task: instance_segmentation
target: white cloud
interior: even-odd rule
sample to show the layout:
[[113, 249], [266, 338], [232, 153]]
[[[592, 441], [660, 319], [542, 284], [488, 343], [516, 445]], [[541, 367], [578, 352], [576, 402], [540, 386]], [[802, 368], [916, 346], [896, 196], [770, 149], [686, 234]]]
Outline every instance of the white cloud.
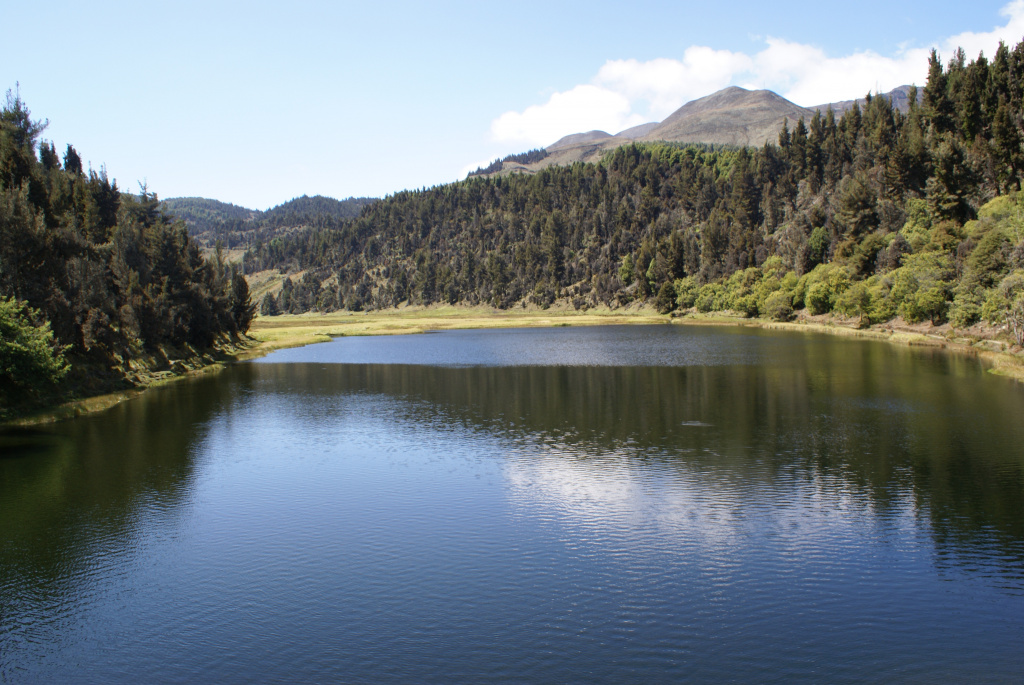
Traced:
[[521, 112], [506, 112], [493, 122], [491, 127], [492, 137], [498, 142], [525, 142], [535, 145], [549, 145], [566, 134], [594, 130], [604, 130], [613, 134], [620, 130], [645, 122], [636, 114], [632, 113], [630, 99], [622, 93], [590, 84], [578, 86], [568, 91], [553, 94], [546, 104], [532, 106]]
[[627, 96], [631, 101], [642, 100], [648, 103], [647, 113], [651, 120], [661, 120], [687, 101], [706, 95], [729, 85], [736, 74], [751, 69], [752, 63], [750, 56], [725, 50], [715, 50], [700, 45], [687, 48], [681, 61], [663, 58], [642, 62], [633, 59], [608, 61], [599, 71], [595, 80], [599, 84]]
[[864, 51], [837, 58], [830, 58], [818, 47], [789, 42], [775, 38], [768, 38], [768, 47], [755, 56], [755, 66], [751, 73], [752, 85], [772, 89], [800, 105], [811, 106], [860, 97], [869, 92], [884, 92], [905, 84], [916, 83], [922, 86], [927, 73], [928, 49], [905, 50], [893, 57], [886, 57], [872, 51]]
[[982, 51], [989, 58], [994, 55], [999, 41], [1003, 41], [1011, 48], [1020, 41], [1024, 33], [1024, 0], [1014, 0], [1000, 10], [1000, 14], [1007, 18], [1007, 23], [988, 32], [965, 32], [949, 38], [941, 44], [937, 46], [944, 60], [948, 60], [953, 54], [957, 47], [962, 47], [969, 59], [973, 59]]
[[[730, 85], [770, 89], [805, 107], [861, 97], [868, 92], [884, 92], [905, 84], [925, 85], [928, 58], [932, 46], [921, 48], [904, 47], [890, 57], [869, 50], [838, 57], [828, 57], [820, 47], [768, 37], [765, 48], [753, 55], [693, 45], [685, 50], [681, 59], [660, 58], [644, 62], [633, 59], [607, 61], [590, 82], [553, 95], [546, 103], [504, 113], [491, 124], [492, 139], [506, 143], [548, 145], [565, 135], [597, 129], [613, 133], [639, 123], [661, 120], [683, 104]], [[1024, 0], [1013, 0], [999, 11], [1006, 23], [987, 32], [965, 32], [948, 38], [935, 45], [946, 62], [960, 46], [971, 60], [981, 52], [991, 58], [1000, 40], [1013, 47], [1024, 33]]]

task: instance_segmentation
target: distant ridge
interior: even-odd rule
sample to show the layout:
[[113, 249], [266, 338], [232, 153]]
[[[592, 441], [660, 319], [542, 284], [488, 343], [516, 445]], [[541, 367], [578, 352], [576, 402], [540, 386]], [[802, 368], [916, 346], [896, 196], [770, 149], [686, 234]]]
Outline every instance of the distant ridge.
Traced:
[[246, 244], [251, 237], [272, 237], [282, 230], [289, 230], [325, 220], [343, 220], [357, 218], [364, 207], [377, 201], [377, 198], [353, 197], [342, 200], [318, 195], [312, 197], [304, 195], [283, 203], [263, 212], [210, 199], [193, 197], [169, 198], [161, 202], [165, 212], [184, 222], [190, 235], [202, 246], [211, 246], [219, 241], [227, 247]]
[[586, 143], [590, 143], [613, 137], [608, 132], [597, 130], [593, 130], [588, 132], [568, 135], [560, 139], [546, 148], [550, 152], [562, 148], [575, 146]]
[[661, 125], [661, 122], [651, 122], [632, 127], [619, 132], [616, 137], [635, 139], [641, 138], [643, 137]]
[[[875, 95], [875, 97], [883, 97], [889, 99], [894, 108], [904, 113], [909, 111], [911, 85], [904, 85], [886, 93]], [[865, 98], [860, 98], [855, 100], [849, 100], [821, 105], [811, 108], [813, 110], [820, 110], [824, 112], [831, 106], [837, 117], [851, 108], [855, 102], [862, 108], [866, 102]], [[918, 88], [918, 102], [921, 103], [923, 96], [923, 90]]]
[[259, 211], [212, 199], [196, 197], [179, 197], [162, 200], [161, 204], [164, 211], [185, 222], [190, 234], [194, 236], [208, 233], [227, 223], [244, 223], [258, 218], [263, 213]]
[[272, 220], [283, 221], [290, 217], [302, 217], [329, 216], [340, 219], [348, 219], [358, 217], [363, 207], [376, 201], [375, 198], [351, 197], [344, 200], [318, 195], [312, 197], [303, 195], [276, 206], [263, 213], [263, 218]]

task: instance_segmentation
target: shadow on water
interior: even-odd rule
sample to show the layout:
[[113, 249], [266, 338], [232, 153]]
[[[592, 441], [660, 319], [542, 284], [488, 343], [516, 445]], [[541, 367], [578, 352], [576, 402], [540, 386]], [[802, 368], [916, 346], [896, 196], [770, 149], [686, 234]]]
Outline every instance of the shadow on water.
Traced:
[[[216, 412], [223, 411], [236, 395], [237, 388], [211, 377], [155, 389], [103, 412], [43, 428], [11, 429], [0, 432], [0, 448], [5, 456], [0, 461], [0, 549], [6, 550], [0, 569], [0, 587], [18, 577], [34, 577], [40, 581], [37, 591], [59, 598], [66, 597], [68, 589], [59, 586], [98, 556], [118, 554], [130, 548], [140, 508], [158, 507], [171, 512], [187, 494], [194, 466], [193, 444], [202, 437], [198, 429]], [[0, 614], [4, 614], [4, 605], [10, 598], [4, 595], [0, 597]]]
[[59, 438], [52, 433], [35, 428], [12, 427], [5, 429], [0, 429], [0, 460], [15, 460], [50, 453], [56, 448]]

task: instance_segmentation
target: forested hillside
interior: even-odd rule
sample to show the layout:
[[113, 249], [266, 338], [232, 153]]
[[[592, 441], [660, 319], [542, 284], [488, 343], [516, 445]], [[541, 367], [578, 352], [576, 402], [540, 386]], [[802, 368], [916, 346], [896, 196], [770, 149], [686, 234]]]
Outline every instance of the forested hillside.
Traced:
[[261, 212], [236, 205], [211, 199], [194, 197], [181, 197], [162, 200], [161, 207], [166, 213], [184, 222], [191, 236], [202, 241], [211, 240], [215, 242], [218, 235], [224, 234], [224, 226], [242, 226], [260, 216]]
[[0, 417], [25, 410], [36, 403], [130, 385], [138, 373], [211, 348], [220, 339], [246, 332], [254, 312], [244, 277], [222, 263], [207, 263], [181, 223], [174, 223], [163, 213], [156, 195], [143, 189], [139, 195], [123, 194], [104, 172], [83, 171], [80, 154], [69, 144], [61, 157], [52, 142], [38, 141], [46, 125], [33, 119], [19, 96], [8, 91], [0, 123]]
[[373, 198], [350, 198], [342, 200], [321, 196], [310, 197], [303, 195], [263, 212], [204, 198], [173, 198], [163, 201], [162, 207], [170, 215], [185, 222], [190, 235], [204, 247], [214, 247], [218, 241], [226, 248], [246, 247], [251, 243], [268, 240], [291, 231], [313, 225], [320, 226], [337, 225], [342, 220], [358, 217], [363, 207], [377, 200]]
[[962, 328], [983, 320], [1002, 325], [1024, 316], [1024, 223], [1018, 198], [1023, 167], [1024, 43], [969, 62], [961, 50], [945, 66], [933, 52], [920, 106], [916, 93], [909, 93], [907, 113], [895, 109], [887, 98], [870, 98], [838, 118], [831, 110], [791, 124], [779, 136], [778, 145], [735, 149], [649, 144], [624, 146], [609, 153], [600, 164], [549, 168], [531, 176], [478, 177], [432, 189], [398, 193], [366, 209], [359, 219], [266, 242], [248, 252], [246, 272], [270, 268], [306, 272], [301, 281], [286, 280], [280, 297], [265, 303], [267, 312], [391, 307], [401, 303], [489, 303], [502, 308], [533, 303], [545, 307], [560, 297], [579, 307], [653, 299], [662, 311], [690, 307], [787, 318], [800, 308], [815, 313], [837, 311], [871, 323], [901, 316], [908, 321], [948, 321]]

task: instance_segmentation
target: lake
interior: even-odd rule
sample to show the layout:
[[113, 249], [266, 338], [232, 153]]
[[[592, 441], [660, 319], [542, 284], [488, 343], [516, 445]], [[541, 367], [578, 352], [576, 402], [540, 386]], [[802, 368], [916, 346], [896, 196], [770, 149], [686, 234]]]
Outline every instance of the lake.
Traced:
[[109, 411], [46, 427], [0, 432], [0, 682], [234, 682], [238, 681], [453, 682], [707, 682], [1020, 681], [1024, 668], [1024, 385], [985, 373], [980, 361], [935, 350], [813, 334], [669, 325], [439, 332], [412, 336], [350, 338], [276, 353], [218, 374], [156, 388]]

